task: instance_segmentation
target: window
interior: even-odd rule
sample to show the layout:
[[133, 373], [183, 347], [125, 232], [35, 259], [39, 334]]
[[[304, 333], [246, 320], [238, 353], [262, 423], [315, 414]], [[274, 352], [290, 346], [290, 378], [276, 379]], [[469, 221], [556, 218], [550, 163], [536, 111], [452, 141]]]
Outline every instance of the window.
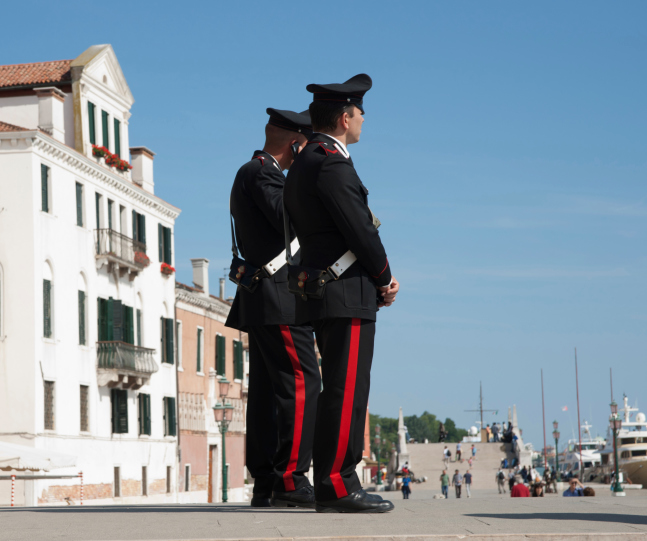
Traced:
[[78, 290], [78, 307], [79, 341], [80, 345], [86, 345], [86, 299], [84, 291]]
[[133, 308], [122, 304], [121, 300], [98, 298], [98, 331], [99, 341], [119, 341], [128, 343], [134, 345], [134, 322], [133, 318], [134, 314]]
[[176, 356], [178, 363], [178, 368], [182, 369], [182, 322], [178, 320], [176, 323]]
[[96, 229], [101, 229], [101, 224], [102, 220], [101, 219], [102, 211], [101, 206], [102, 208], [102, 198], [101, 194], [95, 192], [96, 219]]
[[54, 394], [54, 382], [48, 381], [44, 381], [44, 430], [55, 430]]
[[114, 121], [114, 153], [118, 156], [120, 156], [121, 147], [120, 134], [120, 122], [119, 120], [115, 118]]
[[108, 206], [108, 229], [112, 230], [113, 228], [113, 212], [114, 202], [108, 198], [107, 202]]
[[159, 254], [159, 259], [161, 263], [164, 262], [172, 266], [172, 252], [171, 233], [171, 229], [158, 224], [158, 232]]
[[108, 149], [109, 149], [109, 141], [108, 118], [108, 114], [106, 111], [102, 111], [102, 126], [103, 146]]
[[43, 325], [44, 323], [43, 334], [45, 338], [52, 338], [52, 281], [45, 279], [43, 281]]
[[161, 317], [161, 346], [162, 362], [172, 364], [174, 363], [174, 358], [173, 356], [174, 352], [173, 339], [174, 323], [172, 318], [165, 318]]
[[95, 105], [91, 102], [88, 101], [88, 110], [89, 140], [92, 145], [96, 145], [96, 137], [95, 114]]
[[217, 334], [216, 337], [216, 371], [217, 375], [221, 376], [225, 376], [225, 372], [226, 346], [226, 340], [224, 336]]
[[175, 397], [164, 397], [164, 414], [165, 436], [176, 436], [177, 431], [176, 428], [176, 420]]
[[83, 185], [77, 182], [76, 185], [76, 220], [77, 226], [83, 227], [84, 223], [83, 218]]
[[127, 396], [127, 391], [119, 389], [112, 389], [111, 392], [112, 418], [112, 432], [118, 434], [124, 434], [128, 433], [128, 419]]
[[147, 470], [147, 466], [142, 466], [142, 496], [148, 496], [148, 481]]
[[190, 479], [191, 473], [191, 468], [190, 464], [186, 464], [185, 467], [185, 486], [184, 488], [185, 492], [189, 492], [191, 489], [191, 477]]
[[142, 343], [142, 318], [141, 309], [137, 309], [136, 312], [137, 335], [137, 346], [141, 347]]
[[242, 381], [244, 372], [243, 363], [243, 345], [241, 341], [233, 340], [234, 364], [234, 379]]
[[89, 432], [89, 386], [81, 385], [80, 388], [80, 432]]
[[166, 471], [166, 494], [171, 493], [172, 483], [172, 468], [171, 466], [167, 466]]
[[146, 235], [145, 216], [142, 214], [140, 214], [133, 210], [132, 212], [133, 234], [133, 240], [139, 242], [144, 245], [140, 249], [145, 252], [146, 239]]
[[121, 484], [120, 467], [116, 466], [118, 467], [114, 467], [114, 497], [121, 497]]
[[50, 190], [50, 169], [46, 164], [41, 164], [41, 211], [49, 213], [50, 211], [50, 198], [49, 194]]
[[197, 332], [197, 373], [203, 373], [203, 329], [198, 327]]
[[139, 429], [139, 435], [151, 435], [151, 410], [150, 395], [141, 393], [138, 395]]

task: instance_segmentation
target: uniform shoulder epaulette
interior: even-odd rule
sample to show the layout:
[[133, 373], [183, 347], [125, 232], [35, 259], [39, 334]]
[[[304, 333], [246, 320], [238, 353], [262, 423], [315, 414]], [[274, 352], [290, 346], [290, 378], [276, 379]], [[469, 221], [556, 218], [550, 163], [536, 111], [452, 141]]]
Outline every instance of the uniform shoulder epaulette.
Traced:
[[258, 155], [256, 156], [255, 156], [251, 159], [256, 159], [260, 160], [262, 166], [263, 165], [265, 164], [265, 158], [262, 156]]
[[324, 151], [326, 156], [333, 155], [337, 155], [343, 157], [348, 157], [342, 152], [337, 148], [337, 145], [333, 145], [326, 142], [312, 141], [307, 144], [315, 144], [319, 146]]

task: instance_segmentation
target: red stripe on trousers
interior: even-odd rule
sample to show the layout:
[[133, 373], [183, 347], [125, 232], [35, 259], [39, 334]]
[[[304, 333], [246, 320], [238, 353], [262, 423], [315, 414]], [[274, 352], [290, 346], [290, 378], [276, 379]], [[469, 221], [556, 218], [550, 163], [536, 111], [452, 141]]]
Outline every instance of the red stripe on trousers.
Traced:
[[303, 371], [297, 353], [289, 327], [285, 325], [280, 325], [280, 328], [284, 343], [294, 371], [295, 385], [295, 411], [293, 439], [291, 453], [288, 465], [283, 477], [286, 490], [291, 491], [295, 490], [294, 480], [292, 474], [296, 470], [302, 433], [305, 404], [305, 384]]
[[361, 319], [353, 317], [352, 321], [350, 345], [344, 394], [337, 451], [334, 463], [330, 475], [332, 483], [338, 499], [348, 495], [346, 488], [341, 478], [340, 471], [348, 448], [356, 381], [361, 323]]

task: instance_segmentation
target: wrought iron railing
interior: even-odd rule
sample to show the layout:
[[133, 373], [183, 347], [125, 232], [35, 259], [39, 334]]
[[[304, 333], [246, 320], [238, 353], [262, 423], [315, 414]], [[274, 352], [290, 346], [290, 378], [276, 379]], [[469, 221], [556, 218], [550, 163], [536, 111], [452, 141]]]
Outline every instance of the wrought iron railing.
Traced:
[[150, 261], [146, 254], [146, 245], [111, 229], [95, 229], [97, 255], [109, 257], [131, 265], [137, 266], [142, 269], [148, 266]]
[[118, 341], [99, 341], [97, 345], [98, 369], [118, 370], [147, 375], [157, 372], [159, 368], [153, 357], [155, 350], [141, 347]]

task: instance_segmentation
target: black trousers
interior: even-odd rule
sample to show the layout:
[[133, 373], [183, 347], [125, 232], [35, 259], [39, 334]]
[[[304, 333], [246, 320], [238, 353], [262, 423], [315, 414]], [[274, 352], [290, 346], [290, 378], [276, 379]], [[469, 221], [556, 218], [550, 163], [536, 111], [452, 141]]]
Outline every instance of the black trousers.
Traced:
[[317, 402], [321, 387], [321, 378], [314, 348], [314, 338], [311, 327], [305, 326], [267, 325], [249, 328], [249, 380], [247, 412], [246, 465], [255, 480], [253, 493], [260, 495], [269, 494], [272, 490], [283, 491], [292, 491], [310, 484], [306, 475], [311, 465]]
[[364, 431], [367, 411], [376, 322], [354, 318], [336, 318], [312, 322], [322, 358], [322, 369], [323, 389], [318, 400], [314, 450], [314, 480], [315, 496], [318, 501], [328, 501], [341, 498], [361, 488], [361, 483], [356, 473], [356, 467], [362, 458], [364, 447]]

